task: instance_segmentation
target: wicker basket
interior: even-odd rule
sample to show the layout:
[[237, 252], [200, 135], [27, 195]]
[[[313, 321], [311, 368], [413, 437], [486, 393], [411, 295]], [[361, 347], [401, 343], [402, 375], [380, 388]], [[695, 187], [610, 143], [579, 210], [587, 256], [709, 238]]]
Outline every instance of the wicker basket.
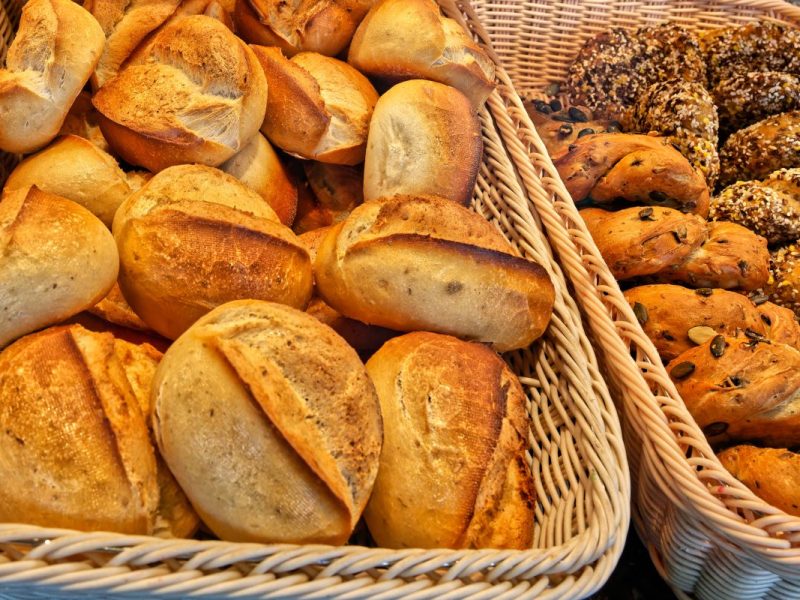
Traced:
[[[659, 570], [680, 596], [690, 592], [702, 599], [749, 598], [800, 599], [800, 520], [761, 501], [723, 469], [674, 388], [652, 343], [647, 339], [591, 238], [524, 110], [512, 110], [523, 144], [530, 154], [532, 166], [520, 170], [524, 184], [575, 291], [608, 374], [609, 383], [622, 401], [624, 434], [630, 457], [634, 488], [634, 521]], [[586, 39], [613, 26], [643, 26], [669, 21], [699, 30], [765, 18], [800, 23], [800, 9], [785, 2], [769, 0], [642, 0], [475, 0], [475, 11], [489, 32], [494, 47], [522, 97], [537, 98], [548, 84], [562, 81], [570, 63]]]
[[[508, 107], [520, 106], [506, 73], [498, 73], [500, 85], [481, 114], [485, 152], [472, 207], [492, 221], [523, 254], [542, 263], [553, 277], [558, 293], [553, 321], [544, 337], [528, 350], [511, 353], [506, 357], [525, 387], [534, 424], [529, 434], [531, 467], [537, 479], [536, 520], [531, 551], [383, 549], [378, 548], [239, 544], [214, 541], [169, 540], [104, 533], [80, 533], [9, 524], [0, 524], [0, 598], [73, 597], [77, 598], [174, 596], [257, 597], [438, 598], [533, 597], [567, 599], [586, 597], [603, 584], [615, 566], [624, 544], [629, 521], [630, 485], [619, 422], [590, 343], [582, 327], [579, 312], [537, 221], [531, 215], [515, 164], [528, 162]], [[484, 44], [488, 38], [469, 10], [464, 14], [450, 1], [442, 0], [444, 11], [478, 34]], [[22, 2], [2, 0], [0, 30], [8, 39]], [[14, 164], [15, 156], [2, 157], [6, 169]], [[515, 142], [518, 151], [509, 153], [505, 141]]]

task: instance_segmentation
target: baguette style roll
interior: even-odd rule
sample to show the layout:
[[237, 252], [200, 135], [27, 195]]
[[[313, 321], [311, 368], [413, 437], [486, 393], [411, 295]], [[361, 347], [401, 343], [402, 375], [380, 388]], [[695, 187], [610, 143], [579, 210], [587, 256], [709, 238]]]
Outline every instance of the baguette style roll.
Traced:
[[357, 355], [338, 335], [309, 315], [284, 305], [245, 299], [220, 306], [198, 321], [170, 347], [159, 366], [153, 386], [155, 434], [166, 462], [206, 524], [222, 539], [233, 541], [342, 544], [347, 541], [362, 513], [377, 474], [382, 441], [382, 419], [375, 389]]
[[341, 314], [360, 321], [402, 331], [428, 330], [489, 343], [499, 351], [528, 347], [547, 327], [554, 303], [555, 291], [546, 271], [538, 264], [518, 256], [514, 249], [491, 224], [475, 213], [450, 201], [435, 197], [396, 196], [379, 202], [367, 202], [356, 208], [346, 220], [331, 228], [322, 241], [315, 263], [317, 291], [322, 299]]
[[771, 448], [760, 448], [748, 445], [740, 445], [729, 448], [718, 454], [718, 458], [724, 467], [756, 495], [769, 504], [778, 508], [791, 515], [800, 516], [800, 458], [800, 454], [785, 449]]
[[92, 306], [104, 297], [116, 281], [119, 265], [116, 247], [108, 228], [86, 209], [71, 201], [30, 187], [4, 193], [0, 202], [0, 308], [0, 348], [22, 335], [63, 320]]
[[219, 167], [223, 171], [234, 177], [262, 196], [276, 213], [283, 224], [289, 226], [293, 224], [297, 212], [298, 192], [276, 152], [262, 134], [257, 133], [243, 149]]
[[372, 8], [356, 31], [349, 49], [348, 62], [368, 76], [391, 84], [410, 79], [428, 79], [455, 87], [467, 96], [474, 107], [478, 108], [484, 103], [494, 88], [495, 65], [486, 53], [455, 20], [441, 16], [438, 4], [433, 0], [381, 0]]
[[380, 400], [384, 426], [384, 445], [376, 483], [364, 516], [370, 531], [380, 548], [531, 548], [535, 497], [533, 478], [524, 456], [530, 421], [525, 409], [525, 397], [519, 381], [499, 356], [484, 346], [433, 333], [415, 332], [388, 341], [366, 364]]
[[298, 157], [337, 164], [353, 165], [363, 162], [370, 120], [378, 95], [369, 80], [347, 63], [315, 53], [304, 52], [287, 59], [278, 48], [252, 46], [253, 50], [263, 68], [270, 91], [268, 98], [266, 113], [261, 129], [271, 142], [285, 151]]
[[382, 96], [376, 105], [370, 125], [364, 171], [364, 199], [371, 200], [401, 194], [417, 195], [428, 194], [442, 197], [467, 206], [471, 200], [483, 152], [480, 121], [466, 97], [453, 87], [430, 81], [410, 80], [396, 85]]
[[132, 191], [126, 176], [114, 158], [84, 138], [68, 134], [38, 153], [27, 158], [13, 170], [7, 181], [4, 190], [15, 190], [35, 185], [42, 191], [64, 197], [85, 207], [110, 228], [117, 209]]
[[226, 161], [244, 147], [257, 132], [263, 120], [266, 106], [267, 86], [263, 73], [253, 52], [222, 23], [203, 14], [179, 19], [165, 27], [156, 35], [147, 54], [132, 62], [95, 94], [93, 102], [99, 112], [101, 129], [114, 152], [130, 163], [156, 172], [177, 164], [194, 163], [216, 166]]
[[280, 0], [236, 0], [234, 14], [237, 31], [242, 38], [253, 44], [278, 47], [290, 56], [303, 51], [315, 52], [329, 56], [338, 55], [348, 45], [356, 28], [375, 0], [299, 0], [288, 4]]
[[163, 170], [121, 206], [114, 220], [113, 230], [120, 254], [120, 288], [132, 308], [153, 330], [170, 339], [175, 339], [200, 317], [216, 306], [240, 298], [264, 299], [304, 308], [310, 299], [313, 284], [311, 263], [308, 253], [292, 231], [280, 223], [277, 216], [263, 198], [232, 177], [216, 169], [200, 165], [182, 165]]
[[96, 20], [83, 8], [70, 0], [31, 0], [25, 4], [16, 36], [8, 49], [5, 69], [0, 69], [0, 150], [13, 153], [28, 153], [42, 148], [57, 135], [73, 102], [92, 74], [103, 50], [104, 34]]

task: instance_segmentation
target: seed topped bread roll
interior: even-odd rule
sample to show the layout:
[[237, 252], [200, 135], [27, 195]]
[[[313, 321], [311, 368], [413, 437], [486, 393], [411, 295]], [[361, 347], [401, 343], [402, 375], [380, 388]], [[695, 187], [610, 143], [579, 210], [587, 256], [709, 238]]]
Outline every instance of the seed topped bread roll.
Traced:
[[329, 328], [303, 312], [275, 303], [247, 300], [224, 304], [201, 319], [170, 347], [159, 366], [154, 384], [155, 434], [165, 459], [205, 523], [221, 538], [234, 541], [343, 544], [350, 536], [367, 502], [377, 471], [382, 442], [382, 419], [374, 387], [356, 353]]
[[785, 449], [769, 448], [762, 448], [746, 445], [740, 445], [725, 450], [718, 455], [719, 460], [726, 469], [749, 488], [756, 495], [772, 506], [779, 508], [789, 514], [800, 516], [800, 454]]
[[267, 88], [263, 73], [253, 52], [219, 21], [201, 15], [182, 18], [163, 28], [154, 39], [147, 55], [130, 64], [96, 93], [92, 101], [100, 114], [101, 129], [113, 150], [131, 164], [140, 165], [154, 172], [182, 163], [198, 163], [215, 166], [224, 162], [245, 146], [256, 133], [263, 120], [266, 106]]
[[321, 243], [315, 263], [315, 272], [318, 294], [332, 307], [344, 315], [364, 322], [402, 331], [429, 330], [489, 343], [499, 351], [526, 347], [545, 331], [553, 308], [555, 292], [547, 273], [540, 265], [522, 258], [494, 227], [476, 213], [442, 198], [414, 196], [396, 196], [381, 201], [367, 202], [356, 208], [346, 220], [331, 228]]
[[15, 153], [28, 153], [43, 147], [57, 135], [73, 102], [92, 74], [103, 50], [104, 34], [96, 20], [83, 8], [70, 0], [31, 0], [24, 5], [17, 34], [8, 50], [5, 69], [0, 70], [0, 150]]

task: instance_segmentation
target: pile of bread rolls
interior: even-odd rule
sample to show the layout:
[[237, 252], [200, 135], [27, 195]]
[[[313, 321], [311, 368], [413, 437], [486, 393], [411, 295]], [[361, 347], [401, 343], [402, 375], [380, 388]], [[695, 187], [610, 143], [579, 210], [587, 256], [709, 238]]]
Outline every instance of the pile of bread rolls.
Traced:
[[494, 66], [482, 49], [431, 0], [310, 0], [291, 4], [274, 0], [93, 0], [29, 0], [0, 76], [0, 150], [27, 155], [6, 181], [0, 209], [0, 522], [178, 537], [190, 536], [200, 527], [227, 541], [345, 544], [363, 516], [376, 544], [387, 547], [530, 548], [536, 487], [526, 454], [531, 426], [523, 387], [497, 352], [526, 348], [545, 332], [554, 304], [555, 289], [543, 267], [521, 256], [494, 226], [468, 208], [483, 155], [478, 111], [494, 87]]
[[791, 514], [800, 515], [800, 456], [790, 449], [800, 447], [800, 323], [800, 253], [797, 249], [800, 211], [800, 30], [774, 22], [755, 22], [696, 34], [673, 24], [607, 31], [587, 41], [571, 66], [563, 85], [552, 85], [551, 95], [563, 92], [565, 97], [536, 101], [528, 108], [563, 180], [609, 268], [625, 289], [624, 293], [646, 334], [652, 339], [690, 412], [731, 472], [765, 500]]

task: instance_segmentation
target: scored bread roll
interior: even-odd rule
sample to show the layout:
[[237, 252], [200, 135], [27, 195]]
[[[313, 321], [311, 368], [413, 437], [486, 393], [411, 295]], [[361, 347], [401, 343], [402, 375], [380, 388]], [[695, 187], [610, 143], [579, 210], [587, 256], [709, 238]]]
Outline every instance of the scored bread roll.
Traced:
[[800, 516], [800, 454], [785, 449], [769, 448], [760, 448], [748, 445], [730, 447], [717, 455], [720, 461], [731, 474], [744, 484], [756, 495], [769, 504], [778, 508], [791, 515]]
[[468, 97], [475, 108], [481, 106], [494, 88], [495, 65], [486, 53], [455, 20], [441, 16], [438, 3], [433, 0], [380, 0], [369, 12], [355, 32], [348, 54], [348, 62], [368, 76], [392, 83], [410, 79], [426, 79], [440, 82], [457, 88]]
[[31, 0], [24, 5], [16, 37], [8, 49], [5, 68], [0, 70], [0, 150], [15, 153], [28, 153], [43, 147], [57, 135], [73, 102], [90, 77], [103, 51], [104, 35], [96, 20], [83, 8], [70, 0]]
[[153, 387], [155, 408], [154, 429], [163, 456], [205, 523], [220, 538], [233, 541], [342, 544], [349, 538], [366, 504], [376, 475], [382, 442], [381, 414], [374, 387], [357, 355], [338, 335], [309, 315], [284, 305], [253, 300], [226, 303], [203, 317], [171, 346], [158, 368]]
[[344, 315], [363, 322], [402, 331], [429, 330], [489, 343], [499, 351], [526, 347], [545, 331], [554, 305], [555, 290], [546, 271], [536, 263], [519, 257], [514, 249], [491, 224], [475, 213], [448, 200], [436, 197], [396, 196], [379, 202], [367, 202], [356, 208], [346, 220], [331, 228], [321, 243], [315, 263], [316, 290], [325, 302]]
[[267, 95], [266, 82], [253, 52], [219, 21], [202, 15], [194, 15], [177, 20], [162, 29], [155, 37], [147, 54], [132, 62], [95, 94], [93, 102], [99, 113], [101, 129], [114, 152], [130, 163], [157, 172], [175, 164], [198, 163], [215, 166], [223, 163], [244, 147], [257, 132], [263, 120]]
[[297, 211], [298, 193], [279, 157], [267, 140], [262, 134], [257, 133], [243, 149], [219, 167], [223, 171], [234, 177], [261, 195], [273, 209], [284, 225], [291, 226], [294, 221]]
[[266, 46], [277, 46], [290, 56], [305, 50], [329, 56], [338, 55], [349, 43], [356, 28], [375, 0], [300, 0], [288, 4], [281, 0], [236, 0], [234, 14], [237, 31], [241, 37], [251, 43]]
[[110, 323], [132, 329], [148, 331], [150, 329], [147, 325], [133, 310], [125, 299], [117, 283], [116, 282], [107, 295], [100, 300], [97, 304], [87, 309], [88, 312]]
[[35, 185], [43, 191], [67, 198], [85, 207], [110, 228], [117, 209], [132, 191], [126, 176], [114, 158], [84, 138], [68, 134], [38, 153], [25, 159], [10, 174], [4, 189], [13, 190]]
[[0, 202], [0, 282], [0, 348], [21, 335], [60, 321], [96, 304], [112, 287], [117, 277], [119, 262], [114, 240], [107, 228], [86, 209], [71, 201], [30, 187], [4, 193]]
[[317, 53], [303, 52], [289, 59], [285, 58], [280, 49], [252, 46], [263, 68], [269, 88], [266, 113], [261, 129], [270, 141], [285, 151], [299, 157], [338, 164], [354, 165], [363, 162], [370, 119], [378, 96], [371, 84], [363, 75], [346, 63]]
[[431, 81], [411, 80], [396, 85], [382, 96], [376, 105], [370, 125], [364, 169], [364, 200], [373, 200], [398, 194], [427, 194], [440, 196], [467, 206], [471, 199], [483, 153], [480, 123], [467, 98], [455, 88]]
[[120, 288], [133, 310], [155, 331], [170, 339], [175, 339], [201, 316], [216, 306], [235, 299], [248, 298], [271, 300], [304, 309], [312, 293], [312, 269], [308, 253], [292, 231], [280, 223], [278, 217], [262, 197], [234, 178], [216, 169], [200, 165], [181, 165], [161, 171], [119, 208], [112, 228], [120, 253]]
[[91, 93], [83, 90], [77, 97], [73, 103], [58, 133], [59, 136], [73, 135], [81, 137], [88, 140], [105, 152], [109, 152], [110, 148], [101, 131], [98, 122], [98, 114], [92, 103]]
[[533, 477], [524, 455], [530, 424], [525, 407], [526, 398], [518, 379], [499, 356], [484, 346], [433, 333], [417, 332], [389, 340], [366, 364], [380, 400], [384, 426], [384, 444], [377, 479], [364, 516], [370, 531], [380, 548], [529, 548], [532, 541], [535, 496]]

